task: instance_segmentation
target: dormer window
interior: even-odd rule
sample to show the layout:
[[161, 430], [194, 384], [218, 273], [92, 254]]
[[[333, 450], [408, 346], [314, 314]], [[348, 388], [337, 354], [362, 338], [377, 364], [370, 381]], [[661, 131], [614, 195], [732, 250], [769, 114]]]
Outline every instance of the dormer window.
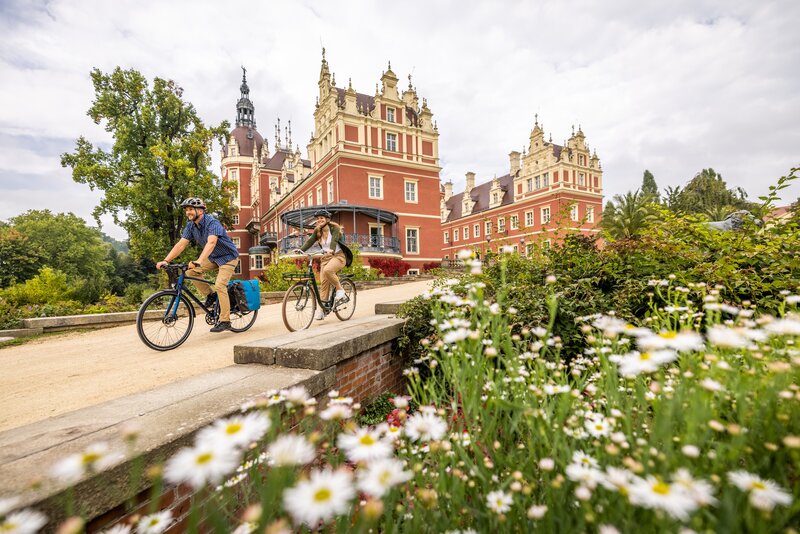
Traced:
[[496, 192], [495, 191], [492, 195], [492, 204], [497, 204], [499, 201], [499, 194]]
[[395, 119], [395, 108], [391, 107], [387, 107], [387, 121], [390, 122], [396, 122]]

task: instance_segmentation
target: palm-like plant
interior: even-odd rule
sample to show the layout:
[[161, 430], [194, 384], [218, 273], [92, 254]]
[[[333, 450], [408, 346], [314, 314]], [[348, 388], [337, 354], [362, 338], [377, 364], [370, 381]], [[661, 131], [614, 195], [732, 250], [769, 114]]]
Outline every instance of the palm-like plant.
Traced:
[[638, 190], [622, 195], [615, 195], [612, 201], [607, 206], [603, 213], [602, 226], [609, 237], [620, 239], [632, 238], [636, 236], [649, 224], [657, 218], [652, 196], [644, 194]]
[[736, 211], [738, 211], [736, 207], [728, 205], [719, 205], [717, 206], [710, 206], [705, 209], [703, 213], [709, 217], [711, 221], [720, 221], [724, 220], [727, 216]]

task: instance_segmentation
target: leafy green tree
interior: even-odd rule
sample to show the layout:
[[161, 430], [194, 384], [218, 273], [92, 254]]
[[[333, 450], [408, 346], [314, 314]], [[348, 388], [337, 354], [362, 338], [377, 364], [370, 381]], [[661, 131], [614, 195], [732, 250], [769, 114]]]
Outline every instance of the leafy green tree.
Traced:
[[75, 152], [62, 154], [62, 166], [70, 167], [75, 181], [103, 191], [104, 197], [93, 212], [97, 221], [102, 214], [111, 214], [115, 222], [127, 231], [132, 255], [136, 258], [160, 258], [179, 238], [185, 221], [180, 201], [189, 196], [203, 197], [210, 210], [218, 212], [224, 222], [230, 222], [233, 212], [230, 192], [210, 170], [210, 150], [214, 139], [223, 140], [229, 128], [227, 121], [208, 128], [200, 119], [193, 105], [181, 99], [183, 91], [174, 81], [155, 78], [151, 87], [143, 75], [135, 70], [123, 70], [118, 67], [109, 75], [95, 68], [91, 74], [95, 96], [88, 113], [96, 124], [104, 123], [105, 129], [113, 135], [114, 142], [110, 151], [95, 147], [84, 137], [78, 138]]
[[4, 224], [0, 226], [0, 288], [9, 286], [29, 279], [36, 275], [40, 267], [42, 256], [40, 249], [32, 243], [28, 237], [12, 226]]
[[635, 237], [653, 221], [657, 219], [655, 207], [652, 197], [637, 190], [623, 195], [615, 195], [612, 201], [608, 203], [603, 213], [603, 219], [601, 225], [608, 236], [617, 239], [626, 239]]
[[701, 170], [675, 197], [673, 204], [670, 208], [674, 211], [688, 213], [713, 213], [717, 216], [719, 208], [733, 208], [729, 211], [734, 211], [739, 209], [752, 210], [756, 209], [757, 205], [748, 201], [746, 192], [741, 188], [728, 189], [722, 177], [711, 168]]
[[71, 213], [62, 213], [54, 214], [48, 210], [31, 210], [10, 219], [13, 228], [27, 239], [27, 249], [29, 254], [38, 256], [43, 264], [64, 273], [72, 280], [82, 280], [103, 285], [107, 280], [107, 274], [110, 268], [108, 257], [109, 245], [103, 242], [98, 230], [87, 226], [84, 220]]
[[660, 197], [659, 190], [653, 175], [649, 170], [645, 170], [643, 175], [643, 179], [641, 189], [640, 189], [643, 194], [648, 195], [653, 198], [655, 202], [660, 202]]

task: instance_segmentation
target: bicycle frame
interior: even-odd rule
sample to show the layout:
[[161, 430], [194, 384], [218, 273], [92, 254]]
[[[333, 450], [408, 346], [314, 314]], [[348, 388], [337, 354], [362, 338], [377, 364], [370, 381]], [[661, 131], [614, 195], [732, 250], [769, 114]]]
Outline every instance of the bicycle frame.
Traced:
[[184, 280], [190, 280], [202, 282], [210, 286], [214, 284], [202, 278], [187, 276], [185, 270], [181, 269], [178, 279], [175, 285], [175, 290], [177, 291], [177, 295], [174, 301], [166, 311], [165, 318], [177, 313], [181, 296], [185, 295], [200, 308], [210, 315], [218, 314], [218, 300], [213, 309], [207, 308], [204, 303], [199, 300], [191, 291], [184, 289]]
[[[315, 274], [312, 266], [313, 258], [318, 256], [321, 257], [321, 254], [307, 254], [308, 259], [306, 275], [308, 279], [305, 284], [311, 287], [317, 303], [322, 308], [323, 312], [327, 313], [333, 310], [335, 302], [335, 288], [331, 288], [327, 301], [322, 300]], [[348, 279], [350, 275], [342, 275], [339, 279]]]

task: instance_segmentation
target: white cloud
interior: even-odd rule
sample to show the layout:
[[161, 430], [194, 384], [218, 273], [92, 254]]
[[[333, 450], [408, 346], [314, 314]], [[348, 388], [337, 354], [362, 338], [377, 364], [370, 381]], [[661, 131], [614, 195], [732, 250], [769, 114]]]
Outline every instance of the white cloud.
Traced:
[[[443, 179], [453, 179], [460, 189], [465, 171], [477, 171], [479, 182], [507, 172], [507, 154], [526, 145], [535, 112], [556, 143], [569, 136], [572, 124], [581, 124], [590, 144], [602, 159], [606, 197], [640, 186], [643, 169], [651, 169], [660, 187], [682, 185], [703, 167], [715, 167], [731, 186], [743, 186], [754, 199], [798, 161], [800, 106], [800, 37], [794, 26], [800, 15], [800, 4], [792, 0], [766, 2], [691, 0], [644, 4], [630, 0], [609, 1], [406, 2], [401, 9], [370, 1], [332, 2], [152, 2], [84, 0], [55, 0], [32, 5], [20, 1], [0, 5], [0, 70], [2, 106], [0, 110], [0, 189], [13, 182], [6, 174], [62, 172], [55, 144], [13, 142], [13, 138], [60, 140], [59, 151], [68, 150], [80, 134], [95, 142], [108, 142], [108, 134], [85, 115], [93, 95], [88, 73], [91, 69], [136, 68], [151, 79], [156, 75], [177, 80], [207, 123], [234, 119], [241, 64], [246, 66], [260, 132], [272, 144], [275, 118], [291, 119], [294, 140], [304, 146], [311, 132], [322, 44], [340, 87], [351, 77], [356, 90], [371, 94], [389, 59], [403, 86], [410, 71], [421, 96], [426, 97], [439, 125]], [[29, 208], [71, 209], [64, 203], [85, 201], [64, 191], [60, 207], [36, 196], [0, 203], [0, 219]], [[797, 185], [783, 196], [788, 203], [800, 195]], [[67, 181], [62, 187], [82, 187]]]

